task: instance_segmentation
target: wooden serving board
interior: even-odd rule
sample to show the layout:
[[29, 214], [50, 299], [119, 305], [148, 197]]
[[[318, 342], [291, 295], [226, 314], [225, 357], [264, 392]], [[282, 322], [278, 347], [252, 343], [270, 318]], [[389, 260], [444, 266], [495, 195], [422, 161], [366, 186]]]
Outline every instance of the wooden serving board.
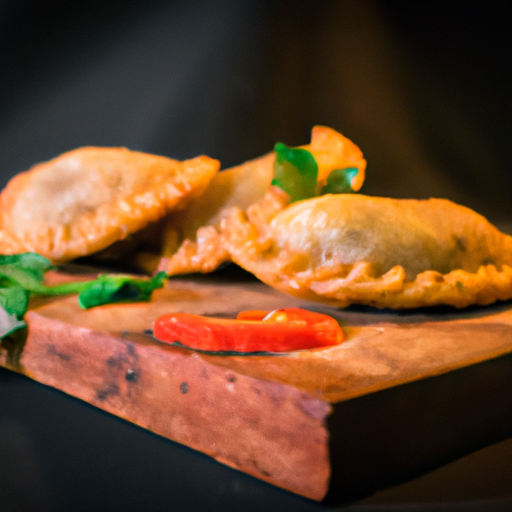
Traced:
[[[512, 305], [504, 304], [462, 311], [444, 310], [398, 313], [368, 309], [337, 310], [284, 295], [252, 279], [228, 280], [224, 274], [219, 278], [173, 279], [147, 303], [104, 306], [87, 311], [80, 310], [75, 296], [58, 299], [35, 299], [27, 315], [28, 331], [1, 343], [0, 364], [168, 438], [205, 453], [223, 463], [292, 492], [319, 501], [330, 495], [345, 500], [358, 495], [358, 485], [384, 486], [433, 467], [512, 433], [512, 413], [508, 413], [512, 372], [511, 356], [500, 357], [512, 352]], [[295, 306], [304, 307], [334, 315], [344, 327], [348, 340], [336, 347], [278, 355], [231, 356], [204, 354], [158, 342], [147, 332], [158, 315], [177, 311], [233, 318], [240, 309], [270, 309]]]

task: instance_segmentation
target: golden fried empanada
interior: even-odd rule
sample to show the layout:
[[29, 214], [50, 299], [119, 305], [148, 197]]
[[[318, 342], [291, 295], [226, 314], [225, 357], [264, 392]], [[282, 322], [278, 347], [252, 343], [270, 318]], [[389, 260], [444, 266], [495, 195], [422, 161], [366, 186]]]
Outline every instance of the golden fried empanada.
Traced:
[[164, 221], [161, 232], [161, 245], [159, 254], [152, 257], [147, 253], [142, 253], [135, 256], [143, 269], [153, 271], [156, 264], [160, 270], [165, 270], [170, 275], [183, 273], [202, 272], [211, 272], [223, 263], [230, 260], [228, 253], [225, 251], [218, 228], [226, 208], [236, 206], [245, 209], [262, 198], [268, 190], [272, 176], [273, 154], [268, 154], [238, 166], [220, 172], [212, 180], [206, 193], [192, 201], [183, 211], [170, 213]]
[[[512, 237], [501, 232], [480, 215], [469, 209], [444, 199], [414, 200], [382, 198], [355, 194], [331, 194], [295, 203], [269, 213], [268, 202], [253, 207], [248, 214], [234, 208], [224, 222], [222, 231], [226, 249], [234, 261], [266, 283], [290, 294], [343, 307], [351, 303], [394, 308], [408, 308], [447, 304], [462, 308], [472, 304], [485, 304], [512, 298]], [[265, 223], [253, 221], [263, 217], [270, 219]]]
[[[230, 261], [230, 257], [224, 246], [222, 236], [219, 229], [221, 221], [226, 211], [233, 206], [245, 210], [262, 198], [269, 189], [273, 176], [274, 152], [218, 173], [211, 182], [207, 193], [191, 203], [184, 211], [169, 215], [163, 233], [162, 259], [159, 264], [159, 270], [165, 270], [169, 275], [196, 272], [211, 272], [224, 262]], [[351, 182], [352, 189], [358, 191], [364, 183], [366, 162], [360, 149], [351, 141], [331, 128], [323, 126], [315, 126], [312, 130], [310, 143], [300, 147], [313, 153], [318, 166], [318, 181], [323, 184], [331, 170], [356, 167], [358, 172]]]
[[162, 217], [173, 209], [182, 207], [190, 200], [202, 193], [218, 170], [219, 162], [204, 156], [181, 162], [169, 158], [129, 150], [125, 148], [84, 147], [66, 153], [50, 161], [37, 165], [28, 171], [14, 177], [0, 195], [1, 232], [0, 241], [0, 253], [37, 252], [56, 262], [62, 262], [99, 251]]

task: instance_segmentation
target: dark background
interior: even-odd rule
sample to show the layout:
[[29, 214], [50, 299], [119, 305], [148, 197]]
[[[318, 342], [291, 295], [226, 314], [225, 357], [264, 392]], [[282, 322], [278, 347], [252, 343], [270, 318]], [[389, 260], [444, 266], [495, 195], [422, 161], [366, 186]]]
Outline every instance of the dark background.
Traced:
[[402, 197], [443, 196], [475, 208], [496, 223], [511, 222], [512, 158], [509, 150], [512, 113], [512, 46], [508, 2], [423, 2], [370, 0], [346, 1], [184, 0], [180, 1], [142, 0], [66, 1], [0, 0], [0, 146], [2, 187], [11, 175], [80, 145], [120, 145], [183, 159], [204, 153], [221, 160], [224, 168], [267, 152], [279, 140], [291, 145], [307, 143], [313, 124], [328, 124], [358, 143], [369, 161], [366, 193]]
[[[0, 0], [0, 187], [15, 173], [81, 145], [119, 145], [182, 159], [204, 154], [220, 159], [224, 168], [268, 152], [277, 140], [291, 145], [306, 144], [313, 124], [330, 125], [359, 144], [368, 161], [366, 193], [399, 197], [446, 197], [476, 209], [504, 230], [512, 231], [512, 157], [510, 152], [512, 111], [512, 20], [508, 2], [424, 2], [371, 0], [333, 1], [182, 0], [178, 1], [140, 0], [66, 1]], [[133, 510], [148, 502], [148, 510], [198, 510], [210, 502], [230, 510], [242, 510], [242, 504], [252, 500], [255, 510], [324, 510], [321, 506], [304, 501], [246, 477], [66, 397], [2, 370], [0, 374], [0, 510], [102, 510]], [[161, 471], [170, 471], [167, 495]], [[481, 499], [493, 497], [483, 491]]]

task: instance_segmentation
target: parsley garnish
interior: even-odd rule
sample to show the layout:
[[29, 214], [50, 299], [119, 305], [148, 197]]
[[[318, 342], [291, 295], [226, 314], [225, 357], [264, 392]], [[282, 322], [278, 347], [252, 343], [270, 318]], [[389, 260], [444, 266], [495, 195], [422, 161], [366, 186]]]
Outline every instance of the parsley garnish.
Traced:
[[80, 306], [85, 309], [105, 304], [123, 302], [148, 301], [153, 290], [163, 286], [166, 273], [161, 271], [149, 279], [135, 278], [131, 276], [101, 274], [95, 280], [64, 283], [56, 286], [46, 286], [43, 282], [45, 273], [54, 267], [48, 259], [36, 253], [26, 253], [14, 255], [0, 255], [0, 338], [5, 336], [26, 325], [23, 319], [28, 307], [28, 302], [31, 294], [60, 295], [78, 293], [78, 301]]

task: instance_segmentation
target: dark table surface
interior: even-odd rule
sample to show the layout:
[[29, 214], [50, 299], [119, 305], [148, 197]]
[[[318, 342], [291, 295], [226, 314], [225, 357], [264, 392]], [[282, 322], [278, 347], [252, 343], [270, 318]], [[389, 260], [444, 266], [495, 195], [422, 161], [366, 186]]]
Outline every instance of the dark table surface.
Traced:
[[[330, 125], [356, 141], [369, 161], [365, 193], [400, 197], [446, 197], [476, 209], [504, 229], [512, 230], [512, 154], [509, 149], [512, 117], [511, 16], [506, 2], [453, 2], [443, 3], [372, 0], [363, 2], [341, 1], [173, 0], [110, 0], [85, 2], [0, 0], [0, 187], [15, 173], [81, 145], [119, 145], [182, 159], [204, 153], [221, 160], [224, 168], [268, 152], [277, 140], [291, 145], [307, 143], [312, 124]], [[159, 437], [19, 375], [0, 368], [0, 511], [143, 510], [329, 510], [325, 505], [310, 502], [221, 465], [203, 455]], [[356, 511], [409, 510], [512, 510], [512, 439], [504, 439], [411, 481], [377, 493], [344, 508]]]
[[345, 510], [357, 512], [392, 510], [431, 511], [444, 510], [467, 511], [509, 511], [512, 506], [512, 439], [506, 439], [483, 448], [418, 477], [372, 493], [351, 503], [330, 505], [313, 502], [287, 492], [227, 467], [200, 453], [151, 433], [53, 389], [36, 383], [25, 377], [0, 368], [0, 494], [2, 511], [75, 511], [102, 510], [115, 511], [158, 510], [189, 511], [202, 510], [249, 511], [256, 510], [280, 511], [287, 510], [302, 511]]

